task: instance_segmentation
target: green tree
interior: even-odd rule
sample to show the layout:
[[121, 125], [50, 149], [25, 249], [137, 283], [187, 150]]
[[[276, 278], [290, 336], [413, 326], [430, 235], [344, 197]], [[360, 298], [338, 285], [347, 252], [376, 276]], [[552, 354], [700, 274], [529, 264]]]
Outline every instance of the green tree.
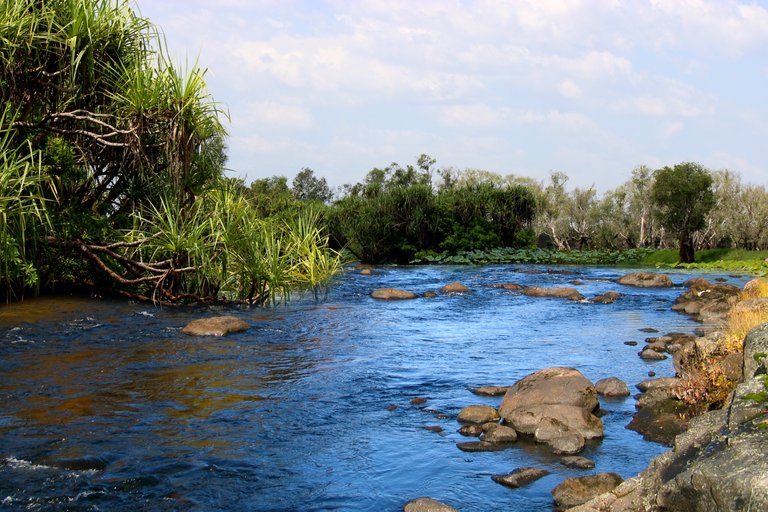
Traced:
[[312, 169], [305, 167], [293, 178], [291, 190], [294, 196], [301, 201], [318, 201], [322, 203], [327, 203], [332, 199], [333, 194], [327, 183], [326, 179], [323, 177], [318, 178]]
[[690, 263], [694, 261], [694, 252], [693, 233], [704, 227], [706, 223], [706, 216], [715, 203], [712, 187], [713, 179], [709, 171], [699, 164], [687, 162], [658, 169], [653, 173], [655, 179], [651, 192], [651, 197], [658, 210], [657, 214], [662, 225], [677, 236], [679, 243], [680, 261], [684, 263]]

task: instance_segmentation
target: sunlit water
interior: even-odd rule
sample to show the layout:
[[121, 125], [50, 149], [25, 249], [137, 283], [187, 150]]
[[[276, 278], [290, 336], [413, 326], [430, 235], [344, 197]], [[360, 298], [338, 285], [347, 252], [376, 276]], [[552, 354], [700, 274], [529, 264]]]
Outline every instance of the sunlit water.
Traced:
[[[524, 441], [503, 452], [463, 453], [455, 443], [470, 440], [457, 434], [456, 414], [466, 405], [481, 403], [498, 406], [501, 399], [474, 396], [467, 388], [483, 385], [508, 385], [534, 371], [551, 366], [574, 366], [592, 380], [618, 375], [632, 387], [652, 370], [662, 377], [673, 373], [670, 361], [643, 362], [625, 341], [645, 339], [641, 328], [691, 332], [697, 325], [669, 308], [691, 274], [671, 274], [675, 289], [626, 288], [611, 281], [624, 272], [616, 269], [576, 267], [577, 276], [543, 272], [544, 266], [383, 268], [371, 277], [348, 272], [321, 298], [310, 297], [271, 309], [211, 308], [158, 308], [145, 304], [91, 299], [39, 299], [0, 308], [0, 510], [305, 510], [397, 511], [410, 499], [428, 495], [466, 511], [524, 511], [552, 509], [551, 490], [566, 477], [610, 470], [629, 477], [665, 449], [624, 428], [634, 412], [634, 399], [603, 400], [605, 439], [590, 444], [583, 454], [595, 460], [598, 468], [587, 472], [565, 468], [546, 449]], [[584, 281], [578, 288], [587, 298], [612, 290], [626, 294], [613, 304], [605, 305], [529, 297], [488, 285], [509, 282], [542, 286], [569, 286], [572, 279]], [[222, 338], [193, 338], [178, 332], [190, 319], [231, 313], [253, 325], [249, 331]], [[375, 301], [367, 295], [376, 287], [400, 287], [424, 293], [458, 280], [473, 289], [469, 294], [396, 302]], [[522, 489], [512, 490], [494, 483], [489, 476], [524, 466], [544, 467], [552, 474]], [[746, 279], [708, 274], [741, 286]], [[410, 405], [416, 396], [428, 399], [423, 405]], [[439, 434], [426, 429], [434, 425], [444, 428]]]

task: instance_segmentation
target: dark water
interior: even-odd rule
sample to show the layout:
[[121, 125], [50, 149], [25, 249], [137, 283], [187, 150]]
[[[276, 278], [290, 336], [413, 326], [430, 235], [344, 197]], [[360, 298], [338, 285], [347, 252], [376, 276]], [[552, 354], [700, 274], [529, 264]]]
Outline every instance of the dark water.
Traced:
[[[682, 288], [660, 290], [623, 287], [607, 280], [622, 275], [620, 270], [576, 267], [577, 275], [518, 272], [546, 267], [390, 267], [373, 276], [344, 275], [322, 299], [307, 298], [273, 309], [158, 309], [146, 304], [86, 299], [40, 299], [0, 308], [0, 510], [341, 510], [396, 511], [412, 498], [431, 495], [464, 511], [552, 509], [550, 490], [566, 477], [590, 473], [565, 468], [546, 450], [525, 442], [502, 452], [470, 454], [458, 451], [455, 415], [466, 405], [481, 403], [498, 406], [500, 399], [476, 397], [467, 388], [482, 385], [506, 385], [547, 366], [574, 366], [592, 380], [616, 375], [632, 386], [653, 370], [661, 376], [673, 374], [670, 361], [644, 363], [624, 341], [645, 339], [639, 328], [691, 332], [696, 324], [668, 309]], [[634, 399], [602, 401], [606, 436], [582, 453], [598, 462], [596, 471], [615, 471], [628, 478], [665, 449], [624, 428], [634, 410]], [[578, 287], [587, 298], [613, 289], [626, 295], [611, 305], [577, 303], [555, 299], [534, 299], [486, 285], [507, 282], [560, 287], [576, 277], [585, 283]], [[251, 330], [224, 338], [191, 338], [178, 332], [193, 317], [234, 313], [252, 325]], [[367, 296], [374, 287], [393, 286], [424, 292], [457, 280], [474, 289], [470, 294], [400, 302], [377, 302]], [[490, 474], [505, 473], [523, 465], [548, 468], [552, 474], [523, 489], [510, 490], [491, 481]], [[671, 274], [677, 286], [693, 274]], [[415, 396], [428, 399], [424, 405], [410, 405]], [[445, 429], [439, 434], [425, 429], [432, 425]], [[746, 279], [728, 278], [740, 286]]]

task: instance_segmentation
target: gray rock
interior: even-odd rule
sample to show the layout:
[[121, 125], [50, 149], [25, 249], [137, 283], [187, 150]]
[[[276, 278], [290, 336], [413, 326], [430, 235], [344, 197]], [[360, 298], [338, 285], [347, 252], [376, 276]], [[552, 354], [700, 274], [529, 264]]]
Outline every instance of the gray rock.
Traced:
[[517, 441], [517, 433], [514, 429], [507, 426], [494, 423], [488, 423], [482, 426], [483, 433], [480, 437], [481, 442], [482, 441], [493, 443], [511, 443]]
[[518, 488], [533, 482], [549, 474], [549, 471], [538, 468], [527, 467], [525, 468], [519, 468], [508, 474], [496, 474], [491, 476], [493, 481], [510, 488]]
[[585, 444], [585, 439], [579, 432], [572, 429], [558, 420], [551, 418], [544, 418], [539, 424], [534, 434], [536, 441], [548, 445], [555, 454], [572, 455], [582, 451]]
[[630, 392], [628, 386], [620, 379], [616, 377], [610, 377], [597, 381], [595, 384], [596, 392], [600, 395], [608, 397], [618, 397], [629, 396]]
[[408, 502], [404, 507], [404, 512], [459, 512], [455, 508], [431, 498], [421, 497]]
[[241, 332], [250, 328], [249, 324], [233, 316], [220, 316], [194, 320], [188, 323], [185, 327], [181, 329], [181, 332], [192, 336], [224, 336], [230, 333]]
[[743, 351], [744, 355], [744, 369], [743, 374], [746, 379], [751, 378], [758, 373], [768, 373], [768, 358], [763, 358], [759, 360], [755, 356], [759, 354], [768, 354], [768, 324], [764, 324], [752, 329], [745, 338]]
[[577, 469], [590, 469], [595, 468], [595, 462], [585, 457], [577, 456], [568, 456], [560, 459], [561, 464], [567, 467]]
[[600, 473], [588, 476], [567, 478], [551, 492], [557, 506], [562, 509], [578, 506], [601, 494], [611, 491], [624, 481], [617, 473]]

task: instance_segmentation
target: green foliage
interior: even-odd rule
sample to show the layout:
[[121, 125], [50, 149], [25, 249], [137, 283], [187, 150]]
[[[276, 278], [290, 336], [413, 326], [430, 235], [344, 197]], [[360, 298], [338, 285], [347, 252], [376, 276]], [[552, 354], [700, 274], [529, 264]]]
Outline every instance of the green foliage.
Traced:
[[694, 259], [694, 250], [692, 238], [693, 233], [705, 226], [706, 217], [715, 202], [714, 194], [712, 189], [713, 179], [710, 173], [700, 165], [695, 163], [682, 163], [671, 167], [665, 167], [654, 172], [655, 179], [651, 192], [651, 196], [658, 209], [657, 215], [662, 225], [678, 236], [680, 245], [680, 261], [684, 263], [692, 263]]
[[565, 251], [537, 249], [496, 248], [488, 251], [474, 250], [452, 254], [445, 252], [437, 254], [425, 252], [418, 254], [416, 259], [411, 263], [424, 264], [501, 264], [508, 263], [551, 264], [606, 265], [633, 265], [642, 260], [650, 251], [649, 249], [635, 249], [623, 251], [603, 251], [599, 250], [579, 251]]

